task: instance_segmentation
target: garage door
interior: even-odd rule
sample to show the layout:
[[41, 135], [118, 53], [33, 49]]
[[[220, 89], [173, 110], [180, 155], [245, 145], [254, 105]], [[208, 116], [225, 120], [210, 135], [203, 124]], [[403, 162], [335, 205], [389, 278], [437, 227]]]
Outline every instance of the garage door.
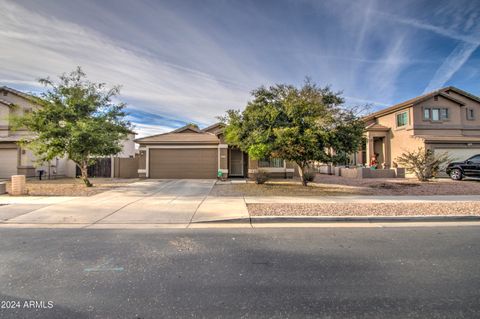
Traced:
[[435, 149], [435, 153], [448, 153], [449, 157], [450, 157], [455, 161], [463, 161], [469, 158], [474, 155], [480, 154], [480, 148], [464, 149], [457, 149], [449, 148], [451, 149], [445, 148], [437, 148], [439, 149]]
[[7, 178], [9, 179], [12, 175], [16, 175], [17, 173], [17, 150], [15, 149], [0, 149], [0, 178], [5, 179], [3, 178]]
[[218, 166], [217, 164], [218, 156], [218, 152], [217, 148], [201, 148], [197, 149], [149, 149], [149, 178], [190, 179], [216, 178]]

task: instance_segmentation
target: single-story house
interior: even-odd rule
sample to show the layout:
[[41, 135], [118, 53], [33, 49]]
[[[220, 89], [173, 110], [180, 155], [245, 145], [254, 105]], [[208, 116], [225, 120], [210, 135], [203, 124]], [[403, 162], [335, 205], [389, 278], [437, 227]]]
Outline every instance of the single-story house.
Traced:
[[218, 123], [202, 129], [192, 125], [188, 125], [167, 133], [140, 138], [134, 141], [139, 144], [140, 155], [138, 172], [139, 177], [161, 179], [189, 179], [216, 178], [219, 171], [225, 176], [232, 177], [252, 177], [260, 169], [268, 173], [271, 177], [284, 178], [292, 178], [294, 174], [294, 165], [281, 159], [272, 158], [259, 161], [251, 159], [248, 155], [237, 148], [226, 143], [223, 134], [224, 124]]

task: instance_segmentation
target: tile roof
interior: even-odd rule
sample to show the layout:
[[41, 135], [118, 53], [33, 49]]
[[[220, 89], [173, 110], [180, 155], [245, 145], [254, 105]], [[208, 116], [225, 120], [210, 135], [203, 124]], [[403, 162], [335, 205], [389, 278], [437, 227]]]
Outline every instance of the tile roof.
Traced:
[[11, 93], [24, 98], [30, 101], [35, 102], [37, 101], [38, 97], [22, 92], [12, 88], [6, 86], [2, 86], [1, 88], [0, 86], [0, 91], [3, 90]]
[[389, 131], [390, 129], [390, 128], [380, 124], [376, 123], [373, 123], [369, 125], [364, 128], [368, 131]]
[[136, 143], [145, 144], [219, 144], [219, 140], [216, 135], [209, 133], [175, 133], [171, 132], [167, 133], [155, 135], [137, 139], [135, 141]]
[[363, 118], [365, 121], [371, 120], [377, 117], [392, 113], [398, 110], [408, 107], [412, 106], [421, 102], [429, 99], [435, 96], [439, 95], [452, 101], [460, 105], [464, 105], [463, 102], [447, 94], [447, 92], [452, 91], [471, 99], [480, 102], [480, 98], [462, 90], [452, 86], [450, 86], [434, 91], [425, 94], [408, 100], [394, 105], [390, 107], [381, 110], [368, 115]]

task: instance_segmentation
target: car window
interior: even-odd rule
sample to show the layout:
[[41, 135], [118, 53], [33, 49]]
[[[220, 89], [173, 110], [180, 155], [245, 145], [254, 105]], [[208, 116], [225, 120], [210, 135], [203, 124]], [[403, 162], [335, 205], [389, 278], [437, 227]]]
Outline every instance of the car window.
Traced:
[[480, 163], [480, 155], [476, 155], [478, 156], [475, 156], [469, 159], [470, 162], [475, 163]]

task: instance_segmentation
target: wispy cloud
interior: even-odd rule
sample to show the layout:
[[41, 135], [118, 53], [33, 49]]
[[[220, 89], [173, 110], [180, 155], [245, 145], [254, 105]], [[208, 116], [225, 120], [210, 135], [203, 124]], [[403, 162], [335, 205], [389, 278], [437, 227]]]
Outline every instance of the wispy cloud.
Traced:
[[[211, 122], [227, 108], [238, 107], [246, 103], [251, 84], [260, 82], [252, 79], [252, 83], [241, 83], [245, 78], [244, 69], [241, 73], [215, 76], [183, 65], [178, 65], [147, 55], [143, 55], [134, 48], [129, 48], [124, 43], [120, 44], [87, 27], [34, 13], [8, 1], [1, 1], [0, 6], [0, 44], [2, 48], [0, 52], [1, 75], [0, 82], [7, 84], [23, 83], [30, 86], [39, 84], [28, 81], [48, 75], [52, 77], [81, 65], [92, 80], [122, 85], [122, 95], [131, 105], [141, 105], [142, 109], [151, 113], [158, 113], [174, 118], [181, 113], [181, 118], [206, 124]], [[236, 69], [235, 62], [217, 55], [209, 58], [217, 61], [219, 67], [232, 72]], [[198, 34], [184, 33], [183, 37], [194, 37]], [[207, 46], [214, 46], [205, 39]], [[253, 70], [250, 75], [256, 75]]]
[[[441, 64], [436, 71], [428, 84], [425, 88], [423, 94], [444, 86], [461, 67], [468, 61], [471, 56], [480, 45], [480, 24], [473, 22], [477, 15], [477, 12], [462, 12], [455, 14], [451, 14], [450, 18], [458, 22], [451, 23], [457, 27], [447, 28], [430, 24], [413, 19], [401, 17], [391, 14], [383, 12], [378, 12], [381, 17], [416, 28], [434, 33], [460, 42]], [[461, 29], [469, 31], [468, 33], [463, 33], [456, 30]], [[463, 29], [459, 21], [465, 21]], [[467, 19], [464, 18], [466, 13], [468, 13]], [[457, 19], [460, 15], [461, 19]]]
[[[122, 85], [122, 99], [129, 104], [130, 118], [142, 130], [155, 131], [154, 125], [162, 129], [179, 127], [188, 121], [206, 125], [211, 123], [228, 108], [242, 109], [250, 97], [250, 91], [258, 86], [279, 83], [301, 84], [307, 74], [322, 86], [330, 84], [334, 90], [342, 90], [350, 103], [374, 103], [378, 108], [420, 94], [424, 87], [435, 87], [453, 79], [456, 72], [465, 70], [464, 65], [473, 59], [480, 34], [478, 27], [478, 6], [456, 1], [442, 1], [428, 3], [429, 13], [425, 14], [424, 1], [388, 2], [373, 0], [348, 1], [280, 0], [274, 2], [249, 0], [239, 1], [194, 0], [170, 1], [89, 0], [60, 2], [53, 0], [0, 0], [0, 85], [10, 85], [22, 90], [37, 91], [42, 90], [34, 80], [40, 77], [55, 76], [81, 65], [92, 80]], [[478, 80], [478, 69], [473, 65], [469, 71], [472, 83]]]
[[414, 19], [406, 18], [384, 12], [377, 11], [378, 16], [388, 20], [393, 21], [404, 24], [409, 26], [428, 31], [431, 31], [437, 34], [453, 39], [473, 44], [478, 44], [480, 41], [480, 35], [476, 34], [463, 34], [456, 31], [452, 29], [441, 27], [419, 21]]
[[426, 93], [440, 88], [444, 86], [451, 78], [465, 63], [479, 46], [479, 44], [469, 43], [460, 43], [451, 53], [444, 61], [435, 73], [432, 79], [426, 87], [424, 91]]
[[153, 125], [149, 124], [137, 123], [133, 123], [135, 126], [134, 132], [137, 133], [136, 138], [141, 138], [147, 136], [159, 134], [166, 133], [172, 130], [171, 127], [167, 126]]

